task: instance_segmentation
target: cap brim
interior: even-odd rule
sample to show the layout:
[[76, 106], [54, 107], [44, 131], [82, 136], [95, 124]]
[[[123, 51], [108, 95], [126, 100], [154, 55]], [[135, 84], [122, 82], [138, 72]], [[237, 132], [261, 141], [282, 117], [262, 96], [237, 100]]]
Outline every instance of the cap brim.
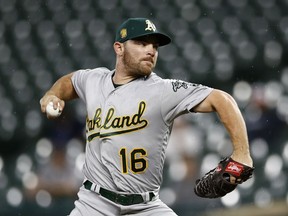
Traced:
[[172, 41], [170, 37], [162, 33], [156, 32], [152, 32], [150, 33], [146, 33], [141, 35], [137, 35], [137, 37], [131, 38], [130, 38], [131, 40], [139, 38], [146, 36], [152, 36], [156, 38], [159, 44], [159, 46], [163, 46], [168, 44], [172, 42], [170, 41]]

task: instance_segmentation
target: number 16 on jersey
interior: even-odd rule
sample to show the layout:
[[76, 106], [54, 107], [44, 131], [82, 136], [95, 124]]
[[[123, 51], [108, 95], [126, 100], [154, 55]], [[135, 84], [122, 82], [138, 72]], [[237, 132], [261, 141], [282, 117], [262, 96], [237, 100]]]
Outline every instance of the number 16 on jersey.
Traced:
[[132, 173], [137, 174], [143, 173], [147, 168], [148, 167], [147, 154], [146, 150], [142, 148], [135, 148], [129, 153], [126, 148], [121, 148], [119, 152], [121, 163], [121, 170], [123, 174], [127, 174], [129, 171], [129, 169]]

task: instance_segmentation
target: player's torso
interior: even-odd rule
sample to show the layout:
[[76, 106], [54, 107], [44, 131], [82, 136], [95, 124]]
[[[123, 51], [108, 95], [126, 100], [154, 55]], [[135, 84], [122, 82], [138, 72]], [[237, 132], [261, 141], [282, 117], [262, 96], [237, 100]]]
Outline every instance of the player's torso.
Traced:
[[[97, 92], [94, 97], [87, 99], [87, 111], [88, 113], [86, 122], [87, 138], [89, 142], [87, 142], [87, 158], [86, 162], [95, 165], [105, 167], [107, 171], [105, 182], [103, 181], [98, 183], [108, 187], [113, 187], [118, 190], [124, 190], [134, 192], [140, 192], [157, 189], [162, 180], [161, 176], [164, 160], [164, 154], [166, 147], [168, 134], [170, 130], [163, 120], [161, 109], [161, 84], [142, 79], [135, 80], [115, 89], [110, 78], [103, 78], [103, 80], [95, 84], [91, 91]], [[102, 181], [99, 175], [95, 181]], [[111, 174], [111, 183], [107, 180]], [[95, 162], [95, 154], [99, 160]], [[99, 173], [99, 169], [95, 174]]]

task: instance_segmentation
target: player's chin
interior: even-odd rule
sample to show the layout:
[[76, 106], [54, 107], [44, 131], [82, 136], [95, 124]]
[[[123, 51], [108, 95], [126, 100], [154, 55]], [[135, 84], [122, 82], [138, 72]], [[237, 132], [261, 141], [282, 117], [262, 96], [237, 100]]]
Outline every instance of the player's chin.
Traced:
[[149, 76], [151, 74], [152, 70], [153, 69], [149, 68], [145, 70], [141, 70], [140, 75], [143, 76]]
[[150, 63], [151, 64], [147, 63], [149, 64], [143, 64], [141, 68], [141, 71], [142, 75], [146, 76], [151, 74], [152, 71], [154, 67], [154, 65]]

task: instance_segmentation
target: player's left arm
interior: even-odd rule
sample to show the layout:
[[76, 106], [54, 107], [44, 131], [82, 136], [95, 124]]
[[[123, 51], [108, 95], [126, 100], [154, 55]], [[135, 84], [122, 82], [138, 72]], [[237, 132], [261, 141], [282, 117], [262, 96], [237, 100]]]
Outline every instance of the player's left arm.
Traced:
[[220, 90], [214, 89], [206, 99], [205, 99], [199, 104], [192, 109], [193, 112], [198, 112], [202, 113], [209, 112], [216, 112], [229, 134], [233, 145], [233, 152], [231, 157], [236, 161], [240, 162], [249, 166], [252, 167], [253, 163], [252, 159], [250, 155], [248, 137], [247, 132], [246, 125], [240, 110], [236, 102], [231, 95], [225, 92]]

